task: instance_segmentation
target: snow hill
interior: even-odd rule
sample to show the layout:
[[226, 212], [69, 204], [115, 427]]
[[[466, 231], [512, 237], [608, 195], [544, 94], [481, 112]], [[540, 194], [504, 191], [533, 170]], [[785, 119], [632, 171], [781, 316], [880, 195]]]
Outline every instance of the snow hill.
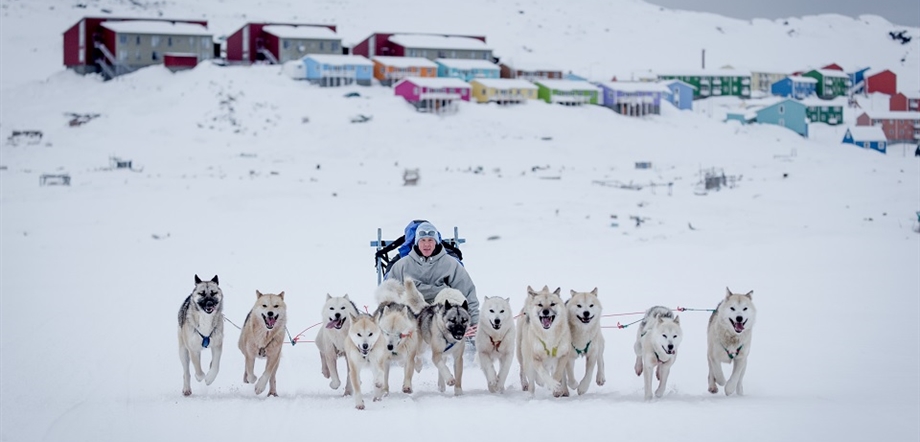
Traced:
[[[698, 68], [700, 48], [707, 48], [707, 65], [789, 70], [832, 63], [892, 68], [903, 88], [920, 88], [920, 29], [899, 27], [872, 15], [856, 19], [832, 15], [754, 22], [659, 8], [637, 0], [563, 6], [547, 1], [441, 3], [336, 1], [61, 2], [0, 0], [0, 440], [232, 440], [265, 436], [275, 440], [397, 438], [544, 440], [584, 435], [592, 439], [675, 440], [915, 440], [920, 434], [920, 326], [913, 316], [920, 310], [920, 244], [916, 211], [920, 209], [920, 163], [897, 145], [884, 155], [846, 145], [829, 136], [804, 139], [779, 127], [726, 124], [703, 113], [664, 109], [663, 115], [637, 120], [597, 107], [568, 108], [536, 102], [517, 107], [465, 104], [448, 117], [420, 114], [380, 86], [322, 89], [288, 79], [274, 66], [223, 68], [208, 64], [176, 75], [156, 66], [107, 82], [66, 72], [61, 65], [61, 32], [84, 15], [200, 17], [227, 34], [247, 20], [266, 19], [336, 23], [348, 43], [380, 30], [439, 31], [487, 35], [499, 56], [546, 60], [599, 80], [649, 69]], [[657, 305], [713, 309], [728, 288], [753, 291], [759, 313], [743, 398], [706, 393], [705, 312], [681, 312], [684, 340], [664, 398], [644, 404], [641, 379], [632, 372], [634, 328], [615, 329], [637, 317], [604, 317], [608, 382], [583, 396], [557, 399], [541, 388], [534, 399], [520, 391], [516, 362], [504, 396], [488, 394], [477, 360], [466, 360], [463, 397], [439, 393], [430, 361], [416, 377], [412, 396], [396, 392], [360, 413], [322, 378], [316, 348], [307, 342], [285, 347], [278, 375], [279, 398], [256, 397], [242, 379], [243, 359], [235, 344], [239, 332], [228, 322], [220, 375], [211, 387], [193, 382], [193, 397], [183, 398], [175, 334], [177, 309], [192, 288], [193, 275], [221, 277], [227, 318], [240, 325], [255, 298], [254, 292], [286, 292], [291, 335], [318, 323], [325, 294], [348, 295], [371, 309], [376, 281], [370, 244], [379, 226], [389, 238], [418, 216], [429, 219], [444, 232], [459, 227], [467, 267], [481, 296], [507, 296], [517, 311], [529, 286], [582, 290], [598, 287], [606, 313], [635, 312]], [[717, 167], [738, 180], [733, 188], [700, 193], [701, 170]], [[6, 142], [13, 130], [42, 130], [40, 142]], [[39, 186], [40, 174], [70, 174], [71, 186]], [[908, 29], [915, 41], [903, 47], [886, 37], [894, 29]], [[404, 168], [420, 168], [419, 185], [402, 186]], [[111, 156], [131, 160], [136, 171], [109, 169]], [[70, 113], [100, 115], [82, 126], [69, 127]], [[374, 115], [366, 124], [350, 123], [356, 114]], [[652, 169], [635, 169], [635, 162], [652, 162]]]

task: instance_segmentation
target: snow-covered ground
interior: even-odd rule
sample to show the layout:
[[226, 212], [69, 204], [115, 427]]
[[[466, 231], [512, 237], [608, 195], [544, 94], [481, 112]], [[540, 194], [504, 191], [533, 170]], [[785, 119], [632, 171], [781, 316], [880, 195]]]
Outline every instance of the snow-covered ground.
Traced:
[[[421, 115], [382, 86], [322, 89], [288, 79], [272, 66], [223, 68], [207, 64], [177, 75], [155, 66], [107, 83], [63, 70], [60, 34], [83, 14], [135, 15], [209, 18], [212, 28], [231, 31], [249, 17], [336, 23], [350, 42], [384, 30], [434, 30], [439, 22], [449, 31], [486, 34], [501, 56], [522, 49], [600, 78], [647, 68], [695, 67], [704, 43], [711, 63], [786, 69], [825, 64], [888, 66], [908, 85], [920, 86], [918, 43], [902, 47], [886, 39], [888, 30], [900, 28], [876, 17], [823, 16], [751, 23], [712, 15], [665, 10], [635, 0], [565, 7], [546, 1], [507, 3], [475, 0], [457, 12], [432, 2], [353, 2], [209, 1], [182, 3], [90, 1], [84, 9], [52, 2], [0, 0], [0, 143], [0, 440], [234, 440], [261, 436], [277, 440], [435, 437], [440, 440], [588, 438], [706, 440], [916, 440], [920, 435], [920, 324], [920, 238], [915, 211], [920, 210], [920, 161], [892, 146], [888, 156], [842, 144], [832, 135], [804, 139], [780, 127], [725, 124], [705, 113], [665, 109], [662, 116], [636, 120], [599, 107], [567, 108], [536, 102], [514, 108], [464, 103], [454, 116]], [[177, 310], [192, 288], [193, 276], [221, 276], [227, 318], [240, 325], [258, 291], [285, 291], [292, 335], [317, 323], [325, 294], [347, 295], [373, 309], [374, 274], [371, 241], [379, 227], [394, 238], [410, 219], [425, 217], [445, 232], [458, 225], [467, 267], [481, 296], [510, 296], [514, 310], [521, 308], [526, 286], [587, 290], [598, 286], [606, 313], [634, 312], [656, 305], [713, 308], [728, 288], [753, 292], [759, 312], [743, 398], [706, 392], [705, 312], [682, 312], [683, 343], [664, 398], [644, 403], [641, 381], [632, 371], [634, 328], [613, 328], [636, 317], [605, 318], [607, 385], [593, 385], [585, 396], [556, 399], [540, 388], [534, 399], [520, 390], [516, 363], [504, 395], [489, 394], [477, 361], [466, 361], [463, 397], [439, 393], [430, 361], [416, 378], [414, 395], [395, 393], [360, 412], [321, 376], [317, 348], [306, 342], [284, 347], [276, 398], [257, 397], [242, 379], [243, 359], [235, 344], [239, 332], [228, 323], [221, 373], [211, 386], [193, 383], [193, 396], [183, 398], [175, 335]], [[736, 187], [699, 195], [700, 171], [714, 166], [739, 179]], [[43, 130], [39, 144], [5, 142], [13, 130]], [[71, 186], [38, 186], [44, 173], [70, 173]], [[138, 171], [108, 170], [110, 155], [131, 160]], [[69, 112], [102, 114], [83, 126], [69, 127]], [[402, 186], [403, 169], [418, 167], [422, 176], [418, 186]], [[643, 184], [641, 191], [599, 185], [596, 181]], [[356, 113], [374, 116], [367, 124], [349, 123]], [[637, 161], [651, 161], [652, 170], [635, 170]], [[631, 216], [648, 218], [639, 228]]]

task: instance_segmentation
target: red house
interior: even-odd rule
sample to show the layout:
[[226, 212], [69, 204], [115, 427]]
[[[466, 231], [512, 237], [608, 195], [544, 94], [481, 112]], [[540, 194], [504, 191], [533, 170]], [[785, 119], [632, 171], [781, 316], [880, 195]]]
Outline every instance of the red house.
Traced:
[[881, 71], [867, 72], [865, 78], [866, 86], [865, 91], [867, 94], [877, 92], [889, 95], [895, 95], [897, 92], [897, 76], [891, 71], [886, 69]]
[[491, 61], [492, 51], [486, 45], [486, 36], [473, 36], [438, 34], [392, 33], [374, 33], [352, 48], [352, 53], [370, 58], [378, 56], [407, 56], [428, 58], [430, 60], [441, 58], [485, 59]]
[[844, 69], [839, 65], [835, 63], [831, 63], [831, 64], [825, 66], [820, 69], [831, 70], [844, 71]]
[[889, 144], [903, 143], [914, 144], [920, 142], [920, 112], [886, 112], [868, 111], [860, 115], [857, 119], [857, 126], [880, 126], [884, 132]]
[[182, 53], [165, 53], [163, 56], [164, 66], [173, 72], [191, 69], [197, 66], [198, 62], [198, 54]]
[[908, 95], [901, 92], [891, 96], [890, 101], [890, 111], [899, 111], [916, 112], [920, 111], [920, 93], [915, 92]]
[[280, 64], [293, 59], [298, 59], [310, 54], [342, 54], [341, 47], [341, 40], [336, 34], [336, 26], [323, 24], [287, 23], [247, 23], [227, 38], [226, 47], [226, 60], [232, 64], [250, 64], [258, 61], [262, 61], [274, 64]]

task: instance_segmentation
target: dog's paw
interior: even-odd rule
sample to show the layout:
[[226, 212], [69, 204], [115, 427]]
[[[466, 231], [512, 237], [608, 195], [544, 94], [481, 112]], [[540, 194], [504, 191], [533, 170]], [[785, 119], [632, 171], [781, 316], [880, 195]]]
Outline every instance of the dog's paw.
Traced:
[[365, 405], [364, 405], [363, 401], [361, 402], [356, 404], [355, 408], [358, 410], [363, 410], [365, 409]]
[[411, 386], [404, 386], [402, 390], [403, 393], [408, 394], [412, 394], [413, 391]]
[[192, 393], [191, 389], [189, 388], [184, 388], [182, 392], [184, 396], [190, 396]]
[[243, 379], [244, 383], [251, 384], [251, 383], [255, 383], [257, 379], [255, 375], [253, 374], [244, 373]]
[[599, 376], [596, 378], [596, 382], [598, 386], [602, 386], [605, 384], [606, 380], [604, 376]]
[[453, 386], [457, 383], [456, 382], [455, 378], [451, 377], [452, 378], [447, 379], [446, 384], [449, 386]]
[[708, 390], [710, 393], [715, 394], [719, 392], [718, 386], [714, 385], [713, 385], [709, 387]]
[[267, 396], [272, 397], [278, 397], [278, 395], [276, 391], [274, 390], [270, 390]]
[[209, 371], [205, 378], [205, 381], [206, 385], [210, 385], [213, 383], [217, 376], [218, 372], [215, 370], [213, 371]]
[[341, 383], [339, 379], [335, 379], [331, 381], [329, 385], [331, 389], [335, 390], [336, 389], [341, 385]]
[[199, 382], [201, 382], [205, 377], [205, 376], [204, 372], [196, 372], [195, 375], [196, 380]]
[[726, 396], [729, 396], [735, 393], [735, 389], [734, 387], [730, 385], [726, 385], [724, 391]]
[[578, 395], [582, 395], [586, 393], [588, 391], [590, 383], [586, 382], [582, 385], [580, 384], [577, 389], [577, 391]]
[[260, 395], [265, 389], [267, 381], [267, 378], [262, 378], [264, 379], [259, 379], [255, 386], [255, 393], [256, 395]]

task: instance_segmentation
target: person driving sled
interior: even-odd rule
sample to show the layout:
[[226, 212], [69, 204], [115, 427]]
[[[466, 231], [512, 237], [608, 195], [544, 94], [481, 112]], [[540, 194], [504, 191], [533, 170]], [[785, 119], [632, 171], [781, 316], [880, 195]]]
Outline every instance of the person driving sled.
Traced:
[[397, 261], [390, 268], [385, 279], [393, 279], [397, 281], [403, 281], [408, 277], [414, 280], [419, 291], [428, 303], [432, 303], [439, 292], [443, 289], [448, 287], [453, 288], [461, 292], [467, 300], [471, 319], [471, 323], [466, 336], [473, 336], [477, 328], [479, 317], [479, 305], [475, 286], [466, 270], [457, 259], [449, 255], [440, 242], [440, 235], [435, 226], [428, 222], [423, 222], [417, 226], [415, 233], [415, 243], [411, 250], [404, 258]]

